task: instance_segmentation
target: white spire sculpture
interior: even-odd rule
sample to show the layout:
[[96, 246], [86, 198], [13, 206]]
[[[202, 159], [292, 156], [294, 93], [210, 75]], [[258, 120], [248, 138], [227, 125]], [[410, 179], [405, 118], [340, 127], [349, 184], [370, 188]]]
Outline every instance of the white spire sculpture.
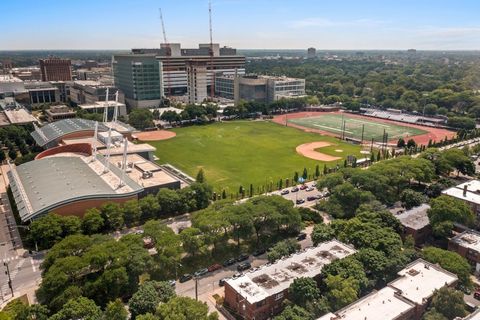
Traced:
[[123, 142], [124, 148], [123, 152], [122, 167], [122, 173], [119, 187], [123, 187], [126, 183], [125, 184], [125, 179], [127, 167], [127, 154], [128, 142], [127, 138], [124, 137]]
[[117, 123], [118, 111], [118, 101], [119, 91], [117, 90], [115, 94], [115, 100], [114, 111], [113, 118], [112, 122]]
[[96, 160], [97, 152], [97, 145], [98, 129], [98, 121], [95, 121], [95, 124], [94, 135], [92, 139], [92, 147], [93, 153], [92, 151], [93, 158], [92, 156], [92, 161], [94, 161]]
[[111, 146], [111, 128], [109, 128], [107, 142], [107, 152], [105, 158], [104, 169], [104, 173], [106, 173], [109, 171], [110, 163], [109, 158], [110, 160]]
[[103, 123], [107, 122], [108, 118], [108, 110], [109, 106], [108, 102], [109, 96], [109, 89], [107, 86], [106, 91], [105, 106], [103, 116]]

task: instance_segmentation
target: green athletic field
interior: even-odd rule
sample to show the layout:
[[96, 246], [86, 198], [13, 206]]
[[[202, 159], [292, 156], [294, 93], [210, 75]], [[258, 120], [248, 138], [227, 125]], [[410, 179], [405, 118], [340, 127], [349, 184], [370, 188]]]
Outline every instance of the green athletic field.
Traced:
[[[157, 148], [156, 155], [159, 159], [159, 163], [170, 163], [195, 178], [200, 167], [204, 169], [207, 181], [213, 185], [218, 192], [224, 189], [232, 193], [237, 193], [240, 185], [248, 190], [252, 182], [255, 191], [271, 181], [275, 185], [281, 179], [289, 178], [291, 182], [295, 170], [301, 175], [305, 166], [309, 174], [313, 174], [317, 163], [322, 171], [325, 163], [306, 158], [296, 153], [295, 148], [300, 144], [317, 141], [326, 141], [337, 145], [318, 149], [323, 153], [336, 156], [345, 157], [352, 154], [360, 157], [360, 146], [342, 142], [335, 138], [324, 136], [314, 133], [307, 133], [298, 129], [281, 126], [275, 123], [259, 121], [236, 121], [173, 129], [178, 135], [168, 140], [148, 142]], [[326, 165], [332, 168], [338, 162], [330, 162]], [[339, 165], [343, 165], [343, 160], [338, 160]], [[344, 150], [339, 152], [334, 150]]]
[[337, 114], [327, 114], [325, 115], [293, 119], [288, 119], [288, 122], [308, 128], [321, 130], [332, 133], [341, 137], [343, 125], [341, 121], [345, 120], [345, 136], [357, 139], [361, 139], [362, 135], [362, 126], [364, 126], [364, 132], [363, 139], [368, 141], [373, 138], [376, 141], [383, 141], [384, 129], [388, 135], [388, 140], [398, 139], [401, 137], [414, 136], [426, 133], [426, 131], [420, 129], [399, 125], [389, 123], [379, 122], [372, 120], [358, 118], [347, 115]]

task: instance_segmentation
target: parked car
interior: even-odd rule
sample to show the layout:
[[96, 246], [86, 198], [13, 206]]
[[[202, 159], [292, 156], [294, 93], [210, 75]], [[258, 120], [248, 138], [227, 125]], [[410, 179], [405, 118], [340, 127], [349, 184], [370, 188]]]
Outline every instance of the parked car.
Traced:
[[286, 190], [282, 190], [281, 193], [281, 195], [286, 195], [290, 193], [290, 191], [285, 189]]
[[191, 279], [192, 279], [193, 276], [190, 274], [185, 274], [181, 276], [179, 280], [180, 283], [183, 283]]
[[230, 258], [231, 259], [227, 259], [225, 262], [224, 260], [223, 266], [225, 267], [235, 264], [236, 260], [235, 258]]
[[305, 200], [303, 199], [297, 199], [296, 202], [297, 205], [305, 203]]
[[247, 260], [249, 257], [249, 255], [247, 254], [240, 254], [242, 255], [238, 256], [236, 260], [238, 261], [236, 262], [239, 262]]
[[232, 277], [232, 279], [236, 279], [242, 276], [243, 274], [240, 272], [236, 272], [238, 273], [234, 273]]
[[475, 291], [473, 295], [475, 299], [480, 300], [480, 290], [476, 290], [478, 291]]
[[208, 273], [209, 272], [207, 268], [202, 268], [204, 269], [197, 270], [194, 274], [195, 277], [199, 277], [204, 275]]
[[240, 271], [242, 271], [247, 270], [251, 268], [251, 266], [250, 262], [244, 262], [242, 263], [237, 266], [237, 270]]
[[176, 282], [173, 278], [172, 280], [168, 280], [169, 285], [173, 287], [177, 286], [176, 285]]
[[208, 269], [206, 268], [201, 269], [194, 272], [196, 273], [192, 274], [196, 277], [200, 277], [207, 274], [208, 273]]
[[310, 192], [315, 190], [315, 188], [313, 187], [309, 187], [305, 189], [307, 190], [305, 191]]
[[308, 196], [307, 199], [307, 201], [313, 201], [318, 199], [318, 197], [316, 196]]
[[298, 188], [301, 190], [303, 190], [307, 189], [307, 186], [306, 185], [302, 185]]
[[258, 248], [251, 254], [255, 257], [259, 256], [265, 253], [267, 251], [263, 248]]
[[223, 267], [220, 264], [216, 263], [208, 267], [208, 272], [212, 272], [220, 269]]
[[299, 188], [297, 187], [293, 187], [291, 190], [291, 192], [298, 192], [299, 190]]
[[297, 239], [298, 241], [305, 240], [307, 236], [306, 233], [302, 233], [304, 232], [300, 233], [297, 235]]

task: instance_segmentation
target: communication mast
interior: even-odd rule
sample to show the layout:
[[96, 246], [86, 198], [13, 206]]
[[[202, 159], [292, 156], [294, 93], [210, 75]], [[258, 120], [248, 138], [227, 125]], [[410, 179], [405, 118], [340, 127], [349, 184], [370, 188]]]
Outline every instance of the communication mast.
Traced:
[[210, 93], [212, 101], [213, 101], [214, 96], [215, 92], [215, 72], [213, 63], [214, 59], [213, 41], [212, 30], [212, 16], [211, 1], [209, 1], [209, 26], [210, 46], [210, 67], [212, 75], [211, 82]]
[[[167, 97], [171, 97], [171, 90], [170, 73], [171, 69], [170, 58], [172, 53], [170, 44], [167, 40], [164, 22], [163, 16], [161, 8], [159, 8], [160, 17], [164, 42], [166, 50], [166, 61], [165, 66], [162, 61], [162, 79], [161, 79], [163, 84], [167, 83], [167, 93], [168, 91]], [[166, 74], [167, 80], [167, 82], [163, 81], [163, 74]], [[165, 92], [161, 92], [161, 96], [163, 97]]]

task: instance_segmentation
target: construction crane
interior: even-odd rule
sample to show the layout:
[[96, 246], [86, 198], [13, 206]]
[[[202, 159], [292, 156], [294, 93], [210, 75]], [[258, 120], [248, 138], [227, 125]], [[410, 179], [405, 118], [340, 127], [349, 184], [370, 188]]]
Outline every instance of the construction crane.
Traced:
[[212, 76], [211, 78], [211, 82], [210, 93], [212, 101], [213, 101], [214, 96], [215, 92], [215, 73], [213, 61], [214, 61], [213, 39], [212, 33], [212, 17], [211, 0], [209, 0], [209, 28], [210, 44], [210, 48], [209, 52], [210, 56], [210, 67]]
[[[166, 50], [166, 62], [163, 66], [163, 61], [162, 64], [163, 68], [162, 73], [162, 81], [164, 85], [167, 84], [167, 93], [168, 91], [167, 97], [168, 99], [171, 95], [171, 89], [170, 85], [171, 85], [170, 79], [171, 63], [170, 65], [171, 48], [169, 43], [167, 40], [164, 22], [163, 16], [161, 8], [159, 8], [160, 17], [164, 42]], [[167, 80], [168, 81], [163, 81], [163, 74], [166, 74]], [[160, 93], [163, 97], [164, 93], [164, 92]]]

